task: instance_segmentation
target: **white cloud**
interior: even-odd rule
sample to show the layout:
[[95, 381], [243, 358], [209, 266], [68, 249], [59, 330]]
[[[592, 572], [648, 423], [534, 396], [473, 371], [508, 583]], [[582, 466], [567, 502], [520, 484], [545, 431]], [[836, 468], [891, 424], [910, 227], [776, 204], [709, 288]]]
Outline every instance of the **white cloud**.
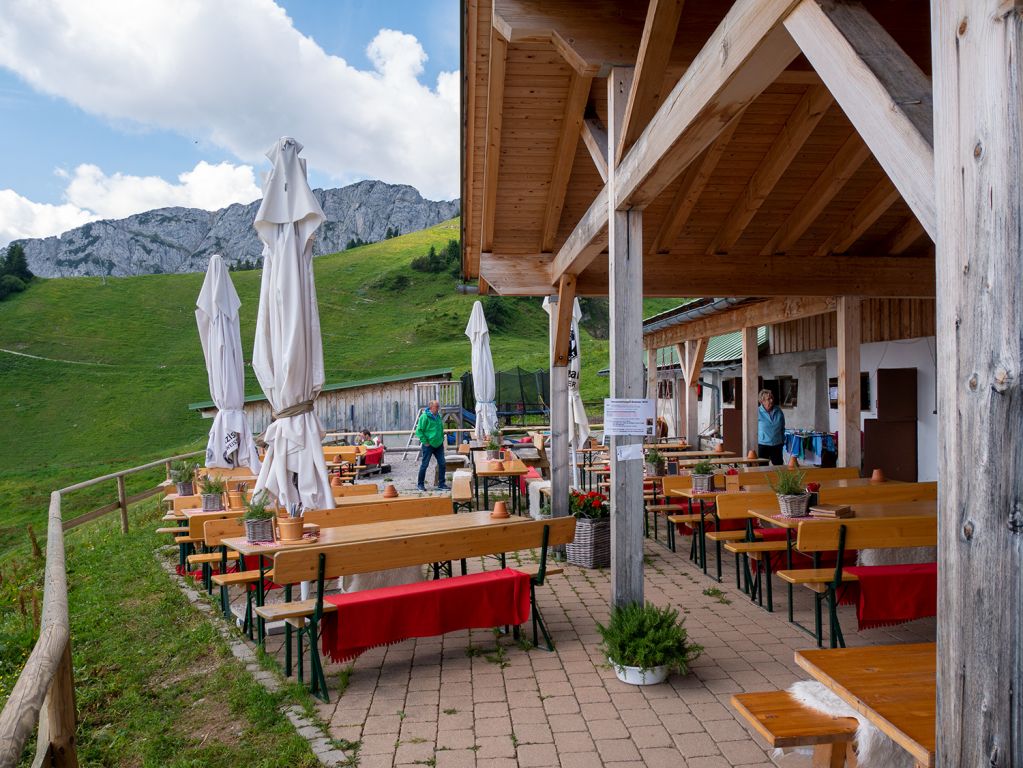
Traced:
[[116, 173], [108, 175], [95, 165], [82, 164], [69, 173], [63, 169], [56, 169], [55, 174], [68, 182], [63, 196], [67, 202], [61, 205], [42, 204], [30, 200], [9, 189], [0, 190], [0, 248], [15, 239], [54, 236], [96, 219], [121, 218], [155, 208], [178, 206], [215, 210], [234, 203], [247, 203], [259, 198], [261, 193], [250, 166], [225, 163], [213, 165], [201, 160], [192, 170], [180, 173], [176, 185], [156, 176], [143, 177]]
[[427, 55], [415, 37], [393, 30], [381, 30], [366, 50], [374, 69], [360, 70], [329, 54], [295, 29], [284, 11], [270, 0], [236, 0], [230, 4], [202, 0], [7, 0], [0, 22], [0, 65], [15, 71], [36, 89], [66, 100], [91, 113], [113, 120], [176, 131], [223, 147], [244, 162], [264, 167], [263, 152], [281, 135], [292, 135], [304, 144], [309, 165], [342, 183], [366, 177], [412, 184], [430, 198], [458, 196], [459, 84], [458, 73], [442, 73], [433, 87], [419, 81]]

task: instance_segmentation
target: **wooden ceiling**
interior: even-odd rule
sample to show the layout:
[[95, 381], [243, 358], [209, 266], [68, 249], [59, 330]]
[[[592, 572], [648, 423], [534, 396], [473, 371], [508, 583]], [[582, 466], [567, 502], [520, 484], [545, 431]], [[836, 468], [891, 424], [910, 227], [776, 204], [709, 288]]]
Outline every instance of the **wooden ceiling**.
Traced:
[[[582, 219], [606, 210], [606, 160], [601, 156], [607, 123], [607, 74], [613, 64], [663, 72], [663, 78], [642, 77], [642, 108], [631, 111], [622, 156], [634, 159], [651, 118], [721, 23], [733, 3], [714, 0], [616, 2], [612, 0], [466, 0], [463, 216], [463, 275], [498, 293], [529, 295], [550, 294], [560, 272], [552, 267]], [[860, 135], [805, 57], [799, 54], [687, 167], [660, 168], [663, 184], [649, 200], [637, 198], [643, 209], [644, 293], [649, 296], [747, 296], [814, 295], [934, 296], [933, 246], [924, 229], [866, 144], [877, 147], [876, 136]], [[861, 6], [918, 68], [907, 90], [930, 72], [929, 11], [927, 0], [874, 0]], [[579, 294], [607, 294], [606, 224], [603, 237], [587, 243], [576, 282]], [[677, 29], [671, 46], [651, 43]], [[902, 101], [913, 104], [913, 92]]]

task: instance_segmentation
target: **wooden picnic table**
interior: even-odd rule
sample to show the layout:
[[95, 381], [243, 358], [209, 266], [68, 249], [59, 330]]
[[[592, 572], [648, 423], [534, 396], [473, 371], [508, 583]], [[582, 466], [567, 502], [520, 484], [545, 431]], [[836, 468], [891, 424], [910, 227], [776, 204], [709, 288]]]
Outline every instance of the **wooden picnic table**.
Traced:
[[[508, 482], [509, 492], [513, 510], [518, 511], [519, 507], [518, 500], [519, 494], [518, 479], [530, 470], [520, 459], [513, 458], [502, 460], [478, 460], [474, 465], [475, 495], [477, 506], [479, 506], [480, 482], [482, 478], [483, 496], [483, 508], [489, 508], [489, 485], [491, 481]], [[503, 469], [497, 470], [494, 465], [499, 461], [503, 464]]]
[[[854, 511], [855, 517], [845, 519], [898, 517], [913, 517], [917, 516], [930, 517], [937, 516], [936, 500], [913, 501], [861, 503], [857, 502], [850, 505]], [[796, 530], [801, 522], [816, 519], [811, 517], [786, 517], [781, 515], [778, 506], [771, 507], [759, 507], [748, 509], [751, 515], [771, 525], [790, 530]]]
[[[668, 449], [660, 451], [667, 460], [682, 459], [690, 459], [715, 458], [734, 457], [738, 455], [734, 452], [724, 451], [686, 450], [675, 450]], [[647, 446], [650, 447], [658, 447], [656, 446]]]
[[227, 547], [244, 555], [270, 555], [290, 549], [388, 539], [428, 533], [477, 528], [514, 522], [527, 522], [526, 518], [515, 518], [495, 519], [490, 517], [490, 511], [485, 511], [425, 517], [383, 522], [321, 528], [317, 540], [305, 540], [299, 543], [283, 545], [279, 543], [265, 544], [249, 543], [245, 537], [225, 538], [222, 543]]
[[933, 767], [935, 762], [936, 718], [936, 643], [921, 643], [821, 650], [798, 651], [794, 654], [796, 663], [897, 743], [910, 754], [919, 766]]

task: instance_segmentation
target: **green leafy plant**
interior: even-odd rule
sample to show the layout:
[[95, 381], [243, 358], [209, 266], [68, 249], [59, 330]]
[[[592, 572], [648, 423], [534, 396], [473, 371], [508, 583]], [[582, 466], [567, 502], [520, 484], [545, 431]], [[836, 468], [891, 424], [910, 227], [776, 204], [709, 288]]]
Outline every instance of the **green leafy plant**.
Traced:
[[613, 607], [608, 625], [596, 624], [603, 641], [602, 650], [612, 662], [619, 665], [647, 669], [665, 665], [682, 674], [688, 673], [689, 664], [699, 656], [703, 648], [688, 641], [687, 632], [677, 610], [670, 607], [660, 608], [650, 603], [631, 603], [626, 605]]
[[577, 491], [570, 491], [569, 506], [571, 514], [577, 518], [602, 519], [610, 516], [610, 507], [607, 497], [595, 491], [584, 493]]
[[486, 449], [490, 451], [497, 451], [502, 449], [502, 434], [500, 430], [496, 430], [489, 435], [486, 445]]
[[193, 462], [182, 460], [171, 463], [171, 477], [174, 482], [179, 483], [186, 483], [193, 482], [198, 466]]
[[714, 465], [708, 460], [704, 459], [697, 463], [691, 470], [691, 474], [696, 475], [706, 475], [713, 474], [714, 470]]
[[653, 448], [646, 452], [646, 462], [652, 464], [662, 464], [665, 460], [663, 455], [657, 449]]
[[205, 478], [204, 477], [202, 485], [204, 495], [221, 495], [227, 491], [227, 483], [222, 478], [209, 476]]
[[769, 477], [768, 481], [773, 491], [779, 495], [801, 495], [806, 492], [805, 471], [779, 471], [775, 473], [773, 479]]
[[272, 518], [275, 515], [270, 505], [269, 495], [264, 492], [245, 502], [245, 506], [246, 510], [243, 516], [243, 520], [263, 520]]

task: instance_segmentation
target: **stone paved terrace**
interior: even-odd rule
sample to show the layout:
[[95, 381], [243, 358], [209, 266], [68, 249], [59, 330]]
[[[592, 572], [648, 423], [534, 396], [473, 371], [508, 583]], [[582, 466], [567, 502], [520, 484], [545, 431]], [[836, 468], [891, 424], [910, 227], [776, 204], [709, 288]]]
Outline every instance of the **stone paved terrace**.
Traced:
[[[788, 755], [773, 763], [770, 752], [736, 717], [728, 702], [731, 693], [782, 688], [807, 676], [793, 663], [794, 650], [814, 647], [813, 639], [787, 622], [785, 589], [775, 583], [775, 614], [754, 605], [735, 585], [733, 561], [725, 556], [724, 583], [719, 585], [688, 560], [688, 539], [680, 537], [678, 554], [648, 540], [646, 544], [646, 599], [661, 605], [670, 604], [683, 610], [691, 639], [706, 649], [687, 677], [672, 676], [667, 684], [638, 688], [619, 682], [600, 654], [595, 621], [607, 622], [610, 572], [565, 566], [564, 574], [551, 577], [537, 598], [557, 646], [553, 653], [540, 649], [523, 650], [509, 637], [495, 638], [493, 631], [465, 631], [434, 638], [412, 640], [365, 653], [354, 664], [346, 689], [338, 695], [343, 665], [326, 665], [331, 702], [319, 705], [320, 715], [330, 723], [331, 737], [361, 743], [358, 765], [364, 767], [434, 765], [438, 768], [545, 768], [631, 767], [698, 768], [809, 766], [809, 757]], [[842, 607], [842, 621], [848, 645], [933, 641], [934, 620], [857, 633], [853, 608]], [[812, 626], [812, 597], [806, 590], [796, 590], [796, 619]], [[266, 649], [283, 661], [282, 636], [270, 636]], [[474, 567], [496, 567], [495, 561], [475, 562]]]

